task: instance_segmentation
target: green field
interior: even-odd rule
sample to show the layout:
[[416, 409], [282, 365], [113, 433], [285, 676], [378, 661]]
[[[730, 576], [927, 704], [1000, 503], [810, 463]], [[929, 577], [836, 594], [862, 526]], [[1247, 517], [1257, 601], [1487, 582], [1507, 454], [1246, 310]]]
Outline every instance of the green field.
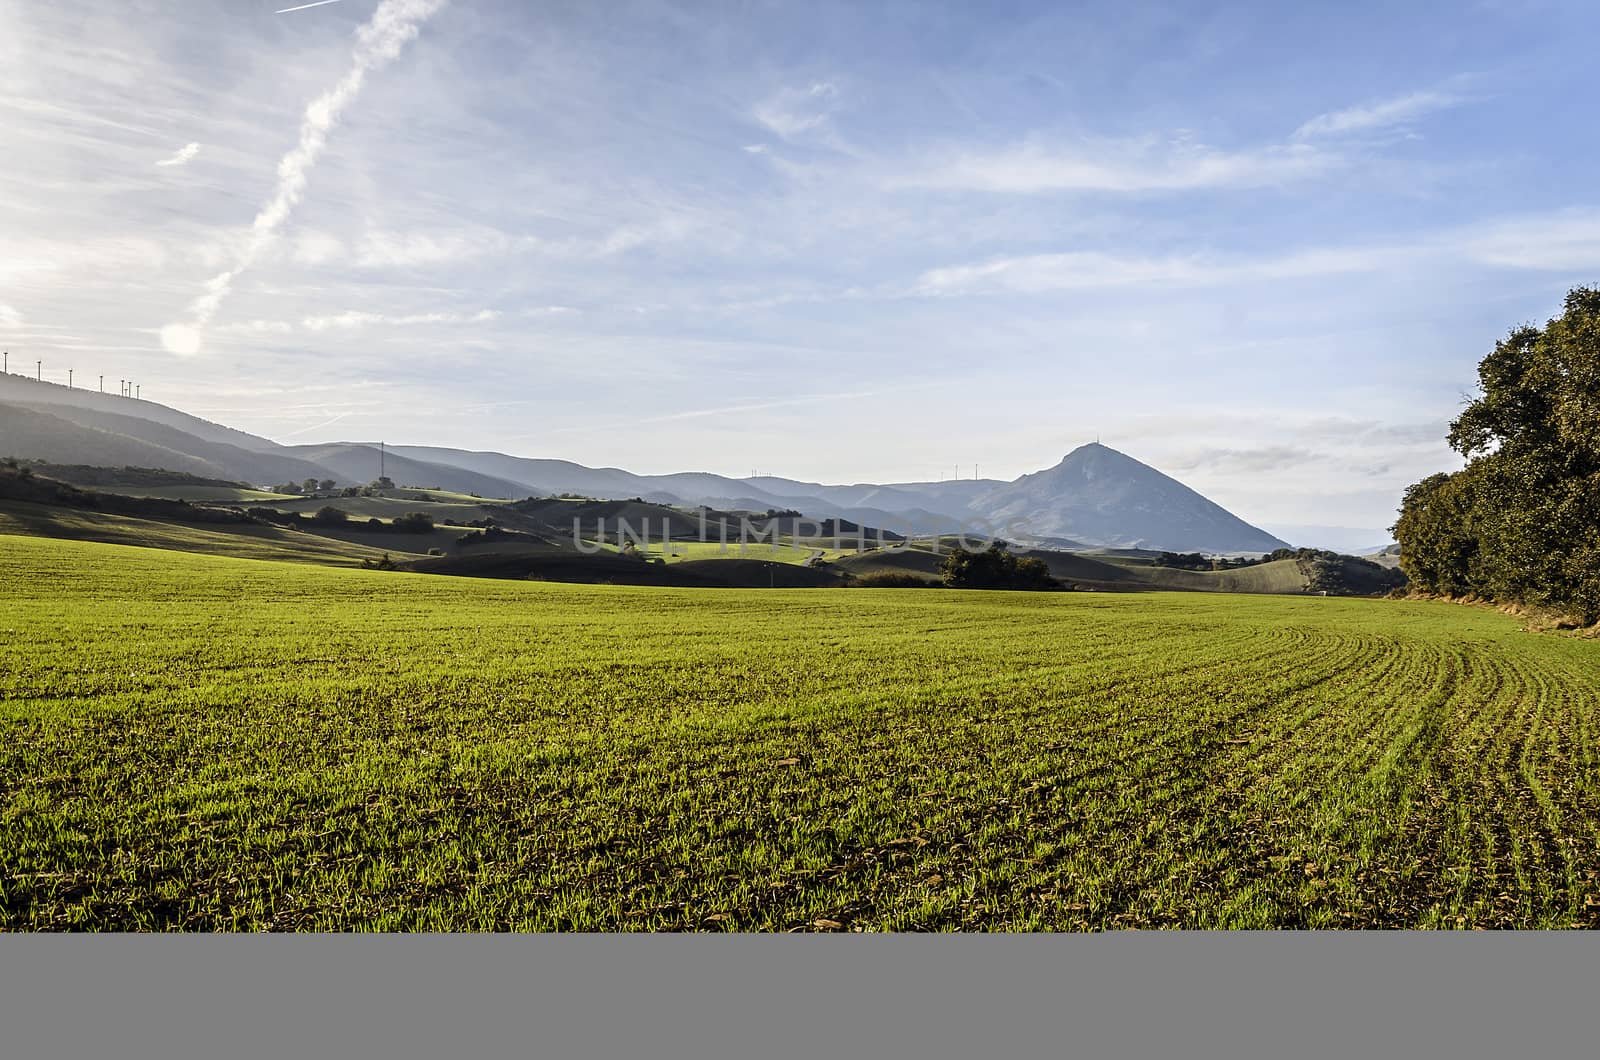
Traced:
[[117, 488], [103, 486], [95, 487], [102, 491], [129, 496], [211, 503], [271, 505], [275, 502], [294, 499], [287, 495], [260, 490], [214, 485], [181, 485], [133, 485]]
[[1223, 595], [844, 590], [700, 590], [485, 581], [220, 558], [104, 544], [0, 537], [0, 929], [983, 929], [1366, 926], [1600, 926], [1600, 642], [1523, 632], [1514, 619], [1482, 609], [1384, 600]]
[[[187, 524], [86, 510], [17, 502], [0, 502], [0, 534], [60, 538], [257, 560], [279, 560], [349, 566], [382, 557], [382, 549], [305, 532], [257, 524]], [[192, 560], [170, 558], [166, 561], [173, 571], [183, 570]], [[85, 562], [106, 562], [105, 558], [85, 557]], [[16, 538], [4, 538], [9, 546]]]

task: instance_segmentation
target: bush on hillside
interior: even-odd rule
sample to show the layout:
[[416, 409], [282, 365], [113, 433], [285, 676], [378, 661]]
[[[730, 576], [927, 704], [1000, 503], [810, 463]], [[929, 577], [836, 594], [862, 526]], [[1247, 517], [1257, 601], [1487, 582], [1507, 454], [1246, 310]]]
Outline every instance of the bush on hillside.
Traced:
[[926, 577], [903, 571], [874, 571], [856, 577], [850, 584], [855, 587], [872, 588], [928, 588], [939, 587], [941, 583], [933, 581]]
[[422, 512], [410, 512], [395, 518], [391, 524], [394, 531], [402, 533], [431, 533], [435, 528], [434, 518], [429, 514]]
[[1061, 588], [1060, 583], [1054, 579], [1044, 561], [1036, 557], [1016, 557], [996, 542], [984, 550], [975, 552], [957, 548], [946, 557], [941, 568], [943, 583], [953, 588], [1042, 590]]

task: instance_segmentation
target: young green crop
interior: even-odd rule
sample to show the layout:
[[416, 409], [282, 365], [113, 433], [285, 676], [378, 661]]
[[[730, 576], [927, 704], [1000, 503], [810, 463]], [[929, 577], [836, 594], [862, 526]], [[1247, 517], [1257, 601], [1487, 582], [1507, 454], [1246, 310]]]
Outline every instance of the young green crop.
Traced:
[[226, 559], [109, 545], [0, 536], [0, 927], [16, 929], [1070, 929], [1118, 927], [1593, 926], [1600, 922], [1600, 772], [1596, 768], [1600, 643], [1520, 632], [1514, 619], [1477, 609], [1397, 601], [1189, 594], [1061, 594], [872, 590], [700, 590], [497, 582]]

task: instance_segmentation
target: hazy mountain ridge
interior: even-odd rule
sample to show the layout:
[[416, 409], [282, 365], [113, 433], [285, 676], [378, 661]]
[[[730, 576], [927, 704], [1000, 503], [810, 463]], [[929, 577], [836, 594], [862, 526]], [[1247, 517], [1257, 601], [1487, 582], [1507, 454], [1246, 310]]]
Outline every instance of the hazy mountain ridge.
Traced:
[[204, 419], [152, 401], [136, 399], [89, 389], [85, 386], [66, 387], [57, 383], [37, 381], [15, 373], [0, 374], [0, 403], [19, 403], [34, 406], [50, 405], [138, 418], [171, 427], [202, 440], [257, 451], [269, 451], [284, 448], [277, 442]]
[[[704, 471], [642, 476], [619, 468], [592, 468], [566, 460], [520, 457], [497, 452], [410, 445], [384, 446], [380, 466], [394, 482], [490, 497], [573, 494], [605, 498], [644, 497], [659, 503], [739, 510], [792, 509], [818, 520], [832, 517], [906, 533], [981, 533], [1024, 542], [1053, 542], [1066, 547], [1119, 547], [1212, 552], [1266, 552], [1286, 543], [1239, 518], [1183, 484], [1125, 454], [1096, 443], [1079, 447], [1055, 466], [1008, 482], [984, 479], [832, 485], [768, 476], [734, 478]], [[378, 444], [346, 442], [285, 446], [152, 403], [12, 378], [0, 390], [12, 403], [0, 403], [0, 454], [75, 463], [154, 466], [268, 486], [315, 477], [345, 484], [369, 482], [380, 475]], [[48, 402], [19, 400], [45, 394]]]
[[489, 497], [513, 497], [525, 495], [529, 492], [522, 483], [435, 461], [420, 460], [385, 447], [383, 453], [377, 444], [345, 443], [297, 445], [288, 451], [307, 461], [328, 470], [329, 476], [342, 484], [364, 483], [378, 479], [380, 471], [398, 484], [432, 487], [452, 492], [471, 493]]

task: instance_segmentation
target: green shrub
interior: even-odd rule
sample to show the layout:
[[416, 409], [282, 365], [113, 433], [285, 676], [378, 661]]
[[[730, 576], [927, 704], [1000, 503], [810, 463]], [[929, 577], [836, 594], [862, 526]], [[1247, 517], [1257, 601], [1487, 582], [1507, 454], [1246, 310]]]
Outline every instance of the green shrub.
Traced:
[[851, 584], [856, 587], [873, 588], [930, 588], [939, 587], [939, 583], [924, 576], [902, 571], [874, 571], [858, 576]]
[[423, 512], [410, 512], [398, 517], [393, 520], [392, 527], [396, 532], [407, 533], [431, 533], [436, 527], [432, 516]]
[[959, 547], [947, 556], [941, 568], [944, 584], [953, 588], [1042, 590], [1061, 588], [1060, 584], [1050, 573], [1044, 561], [1036, 557], [1017, 557], [1008, 552], [1001, 543], [995, 542], [983, 551], [969, 551]]

